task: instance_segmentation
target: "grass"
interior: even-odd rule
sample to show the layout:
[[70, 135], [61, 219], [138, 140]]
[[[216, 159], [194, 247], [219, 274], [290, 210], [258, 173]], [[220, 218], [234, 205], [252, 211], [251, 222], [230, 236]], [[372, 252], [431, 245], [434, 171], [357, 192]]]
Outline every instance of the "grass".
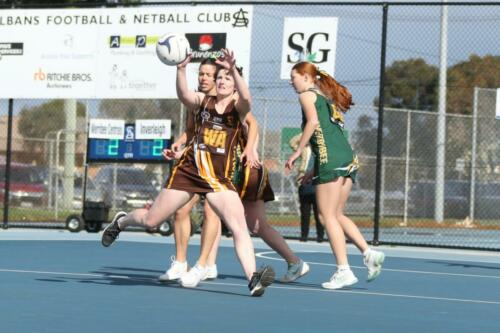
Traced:
[[[408, 219], [407, 225], [403, 225], [403, 217], [388, 217], [380, 219], [380, 228], [399, 228], [403, 227], [414, 228], [455, 228], [459, 229], [468, 228], [491, 230], [500, 230], [500, 220], [477, 220], [472, 223], [468, 223], [464, 220], [452, 219], [447, 219], [441, 223], [439, 223], [432, 219], [414, 218]], [[300, 227], [300, 220], [298, 216], [294, 215], [288, 215], [268, 214], [268, 221], [273, 225], [277, 226]], [[374, 222], [372, 217], [364, 216], [349, 216], [355, 222], [358, 227], [367, 228], [374, 228]]]
[[[402, 217], [385, 217], [380, 220], [380, 228], [399, 228], [403, 227], [416, 228], [454, 228], [456, 229], [469, 228], [484, 230], [500, 230], [500, 220], [477, 220], [472, 223], [463, 220], [453, 219], [447, 219], [441, 223], [439, 223], [432, 219], [413, 218], [409, 219], [407, 225], [403, 225], [403, 221]], [[16, 222], [41, 222], [64, 222], [67, 217], [72, 214], [81, 214], [81, 210], [60, 210], [58, 215], [59, 217], [57, 221], [55, 219], [55, 213], [54, 209], [38, 207], [38, 208], [9, 207], [9, 221]], [[273, 225], [283, 227], [300, 227], [300, 219], [298, 215], [282, 214], [267, 214], [268, 221]], [[368, 216], [350, 216], [358, 227], [367, 228], [374, 228], [373, 218]], [[109, 219], [113, 216], [114, 212], [110, 210]], [[3, 218], [3, 208], [0, 208], [0, 213]]]
[[[74, 214], [80, 214], [82, 211], [70, 210], [59, 210], [59, 217], [58, 221], [55, 220], [55, 213], [54, 209], [48, 208], [37, 208], [9, 207], [9, 215], [8, 220], [13, 222], [63, 222], [69, 215]], [[3, 206], [0, 210], [3, 218], [4, 211]]]

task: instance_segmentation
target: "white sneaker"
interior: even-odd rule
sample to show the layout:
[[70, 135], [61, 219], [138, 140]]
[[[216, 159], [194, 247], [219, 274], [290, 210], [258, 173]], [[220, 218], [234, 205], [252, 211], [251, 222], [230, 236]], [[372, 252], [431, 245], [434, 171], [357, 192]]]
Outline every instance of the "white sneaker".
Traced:
[[207, 267], [199, 266], [201, 265], [197, 264], [181, 276], [180, 281], [182, 286], [188, 288], [194, 288], [198, 285], [200, 281], [206, 279], [207, 271]]
[[171, 262], [171, 267], [163, 274], [158, 277], [159, 281], [161, 281], [165, 282], [178, 280], [183, 274], [187, 272], [188, 268], [188, 266], [187, 262], [180, 262], [175, 260], [175, 256], [171, 257], [172, 264]]
[[383, 252], [377, 251], [370, 249], [366, 255], [364, 257], [364, 263], [365, 265], [368, 269], [367, 282], [371, 282], [377, 278], [380, 274], [381, 273], [382, 265], [385, 259], [385, 256]]
[[217, 266], [215, 265], [211, 265], [213, 266], [206, 266], [207, 273], [206, 276], [201, 280], [209, 280], [216, 279], [218, 275]]
[[326, 289], [339, 289], [345, 287], [350, 286], [358, 282], [358, 280], [351, 270], [349, 269], [345, 269], [343, 270], [337, 270], [333, 275], [330, 280], [330, 281], [322, 283], [322, 287]]

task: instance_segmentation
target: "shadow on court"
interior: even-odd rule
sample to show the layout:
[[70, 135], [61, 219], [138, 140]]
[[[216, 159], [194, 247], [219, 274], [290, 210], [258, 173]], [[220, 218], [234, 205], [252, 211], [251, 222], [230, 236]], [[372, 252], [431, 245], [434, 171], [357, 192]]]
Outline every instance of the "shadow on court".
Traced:
[[[117, 275], [117, 272], [111, 271], [98, 270], [89, 272], [88, 274], [100, 274], [100, 277], [87, 277], [83, 278], [65, 277], [59, 277], [52, 279], [34, 279], [35, 281], [60, 283], [67, 282], [75, 282], [85, 284], [89, 284], [126, 287], [135, 286], [141, 286], [177, 289], [193, 293], [210, 293], [223, 295], [251, 297], [249, 294], [218, 290], [204, 289], [202, 283], [195, 288], [184, 288], [177, 281], [165, 282], [159, 282], [156, 275], [137, 274]], [[155, 270], [143, 269], [130, 269], [132, 270], [139, 271], [156, 272]], [[127, 268], [113, 267], [117, 270], [130, 270]], [[246, 282], [245, 278], [234, 276], [234, 278], [240, 278]]]
[[471, 269], [476, 268], [480, 269], [493, 270], [500, 270], [500, 266], [486, 265], [482, 265], [470, 263], [451, 262], [447, 261], [428, 261], [428, 263], [442, 265], [448, 267], [453, 267]]

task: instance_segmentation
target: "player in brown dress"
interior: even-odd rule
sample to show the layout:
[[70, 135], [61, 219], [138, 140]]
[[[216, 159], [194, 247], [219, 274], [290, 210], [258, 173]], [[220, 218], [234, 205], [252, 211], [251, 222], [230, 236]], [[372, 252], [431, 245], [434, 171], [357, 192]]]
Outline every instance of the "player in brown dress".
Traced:
[[[217, 97], [206, 96], [203, 92], [195, 92], [188, 89], [186, 77], [186, 66], [191, 59], [191, 55], [177, 67], [176, 89], [180, 101], [190, 109], [196, 109], [195, 120], [195, 138], [185, 151], [172, 173], [166, 187], [160, 193], [149, 210], [145, 209], [137, 209], [128, 214], [122, 212], [118, 213], [104, 231], [102, 237], [102, 244], [107, 247], [114, 242], [121, 231], [130, 225], [141, 225], [145, 227], [156, 227], [190, 200], [195, 193], [205, 195], [210, 205], [232, 232], [236, 253], [248, 280], [251, 296], [261, 296], [266, 288], [274, 281], [274, 270], [268, 265], [256, 271], [254, 248], [246, 226], [243, 206], [232, 182], [236, 145], [243, 121], [248, 125], [248, 142], [241, 156], [246, 160], [247, 165], [258, 167], [259, 163], [254, 147], [258, 131], [255, 119], [250, 115], [251, 103], [250, 92], [245, 82], [241, 77], [235, 67], [236, 60], [232, 51], [223, 48], [224, 58], [216, 60], [218, 64], [227, 70], [219, 71], [216, 81]], [[204, 263], [199, 261], [191, 270], [203, 270]]]
[[[171, 256], [171, 265], [158, 279], [163, 282], [169, 282], [178, 280], [182, 275], [188, 271], [187, 253], [189, 241], [191, 234], [191, 220], [190, 215], [193, 208], [200, 200], [200, 195], [195, 194], [189, 202], [181, 208], [175, 212], [173, 220], [176, 222], [173, 224], [175, 244], [175, 255]], [[220, 220], [205, 199], [203, 203], [203, 228], [201, 236], [201, 242], [203, 243], [205, 239], [205, 235], [210, 232], [205, 230], [212, 227], [217, 229], [217, 237], [214, 243], [213, 248], [207, 261], [207, 274], [205, 279], [214, 279], [218, 276], [216, 261], [217, 251], [220, 239]], [[200, 64], [198, 71], [198, 90], [208, 95], [216, 96], [215, 79], [218, 67], [213, 58], [205, 58]], [[170, 148], [164, 150], [163, 155], [168, 160], [172, 160], [175, 155], [182, 156], [183, 148], [190, 143], [194, 136], [195, 125], [194, 120], [194, 110], [188, 110], [186, 120], [186, 130]]]
[[240, 176], [236, 183], [245, 209], [247, 225], [251, 232], [259, 237], [285, 260], [288, 266], [287, 271], [280, 282], [292, 282], [308, 273], [309, 269], [308, 264], [295, 255], [279, 232], [268, 223], [265, 208], [265, 202], [274, 200], [274, 193], [270, 185], [268, 172], [265, 166], [258, 168], [251, 168], [247, 166], [241, 166], [240, 171]]

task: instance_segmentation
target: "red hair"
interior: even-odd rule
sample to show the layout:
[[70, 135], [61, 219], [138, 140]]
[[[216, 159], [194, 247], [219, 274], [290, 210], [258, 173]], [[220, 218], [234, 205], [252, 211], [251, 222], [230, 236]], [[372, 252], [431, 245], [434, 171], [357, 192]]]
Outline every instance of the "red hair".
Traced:
[[343, 112], [347, 112], [354, 103], [352, 101], [352, 95], [346, 87], [342, 85], [326, 72], [320, 70], [313, 64], [309, 62], [299, 62], [292, 67], [292, 70], [294, 70], [301, 75], [307, 74], [311, 76], [321, 92], [328, 98]]

